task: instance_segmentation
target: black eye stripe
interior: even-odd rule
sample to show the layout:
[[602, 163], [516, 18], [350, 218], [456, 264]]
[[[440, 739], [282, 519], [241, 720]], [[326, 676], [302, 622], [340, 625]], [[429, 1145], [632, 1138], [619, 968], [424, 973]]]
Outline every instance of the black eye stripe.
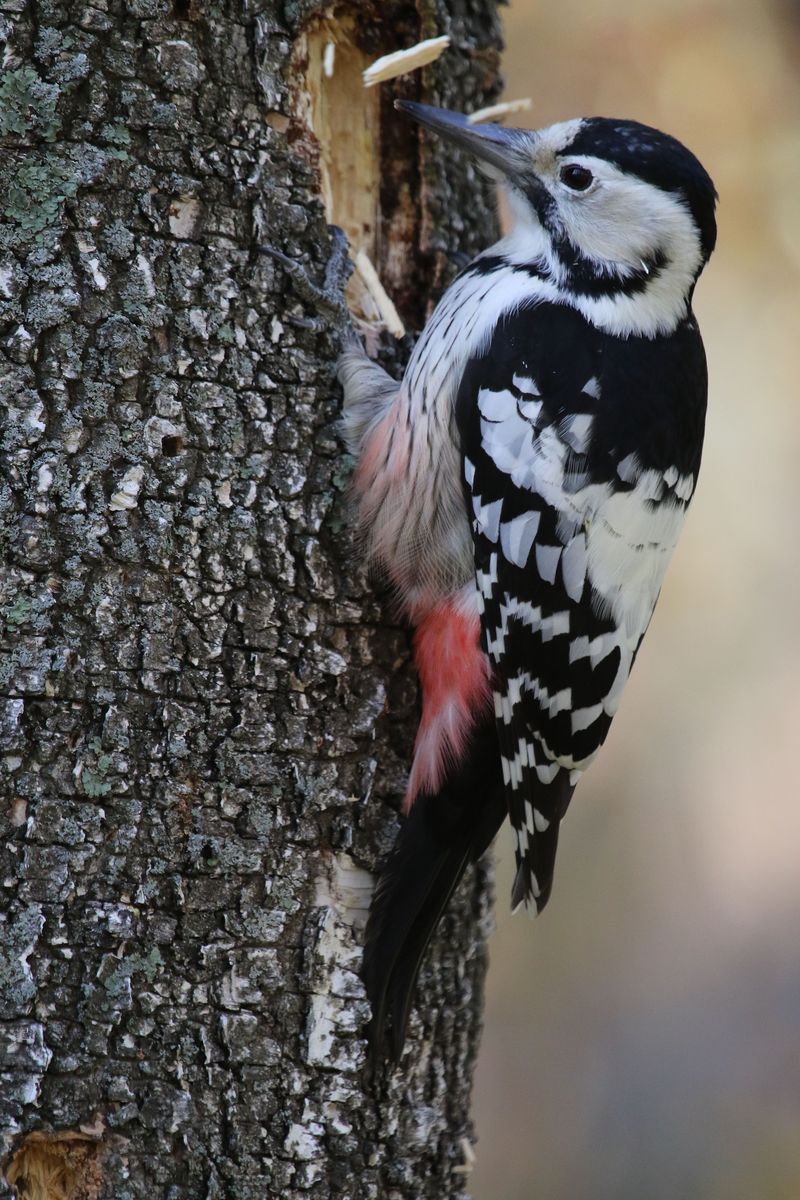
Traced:
[[593, 176], [591, 171], [587, 167], [576, 164], [566, 164], [561, 168], [559, 177], [561, 182], [573, 190], [578, 191], [586, 191], [593, 181]]

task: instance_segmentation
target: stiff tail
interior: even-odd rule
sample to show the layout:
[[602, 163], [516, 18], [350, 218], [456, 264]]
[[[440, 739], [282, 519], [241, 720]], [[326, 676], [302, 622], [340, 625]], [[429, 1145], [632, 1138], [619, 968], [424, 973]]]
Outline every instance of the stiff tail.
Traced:
[[387, 1030], [390, 1026], [389, 1056], [397, 1063], [402, 1052], [413, 992], [422, 959], [445, 907], [469, 863], [477, 861], [490, 844], [507, 813], [494, 723], [488, 717], [472, 734], [462, 760], [452, 768], [437, 794], [419, 793], [408, 817], [404, 820], [396, 844], [381, 875], [372, 904], [366, 932], [363, 977], [374, 1015], [369, 1029], [370, 1055], [374, 1066], [383, 1056]]
[[509, 814], [516, 845], [517, 869], [512, 889], [511, 905], [515, 912], [523, 903], [532, 915], [540, 914], [551, 896], [560, 824], [566, 812], [574, 790], [569, 771], [561, 769], [550, 783], [544, 784], [528, 772], [524, 779], [525, 789], [513, 794], [509, 806]]

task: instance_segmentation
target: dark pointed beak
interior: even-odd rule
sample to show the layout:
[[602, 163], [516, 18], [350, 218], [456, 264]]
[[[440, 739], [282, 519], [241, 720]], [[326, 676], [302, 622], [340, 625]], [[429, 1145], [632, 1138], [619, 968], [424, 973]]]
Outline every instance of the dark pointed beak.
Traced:
[[464, 114], [409, 101], [395, 100], [395, 108], [407, 114], [420, 124], [459, 146], [476, 158], [494, 168], [503, 175], [513, 179], [526, 165], [530, 166], [530, 156], [524, 152], [534, 135], [527, 131], [504, 128], [494, 124], [472, 125]]

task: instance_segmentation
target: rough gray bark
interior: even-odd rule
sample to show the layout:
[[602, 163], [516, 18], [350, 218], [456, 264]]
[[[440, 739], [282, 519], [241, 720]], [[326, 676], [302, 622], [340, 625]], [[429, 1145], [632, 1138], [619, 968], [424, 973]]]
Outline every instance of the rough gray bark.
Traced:
[[[462, 1195], [472, 1069], [479, 1027], [488, 901], [485, 869], [468, 874], [425, 968], [402, 1070], [374, 1090], [366, 1079], [361, 1031], [368, 1014], [357, 972], [369, 874], [389, 846], [413, 733], [416, 697], [407, 638], [350, 557], [343, 496], [349, 470], [335, 432], [337, 320], [284, 265], [256, 251], [266, 241], [302, 265], [310, 282], [344, 282], [321, 206], [309, 136], [291, 120], [289, 52], [314, 2], [227, 4], [222, 0], [90, 0], [86, 6], [49, 0], [4, 0], [0, 25], [7, 52], [0, 84], [0, 507], [0, 717], [2, 900], [0, 915], [0, 1123], [5, 1173], [27, 1197], [414, 1197]], [[385, 89], [387, 207], [412, 195], [414, 254], [392, 268], [395, 293], [411, 328], [424, 320], [426, 293], [453, 273], [446, 251], [486, 244], [488, 190], [449, 155], [416, 157], [416, 134], [392, 134], [391, 89]], [[378, 12], [357, 3], [368, 51], [378, 54], [446, 29], [454, 41], [447, 60], [402, 84], [404, 94], [472, 108], [496, 90], [499, 32], [494, 7], [472, 0], [385, 0]]]

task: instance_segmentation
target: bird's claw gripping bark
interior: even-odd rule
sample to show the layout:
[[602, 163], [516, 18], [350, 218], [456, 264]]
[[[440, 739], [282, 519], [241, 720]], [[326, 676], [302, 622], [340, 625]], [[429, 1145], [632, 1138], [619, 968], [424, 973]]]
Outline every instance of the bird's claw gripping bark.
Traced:
[[301, 263], [293, 259], [274, 247], [265, 244], [258, 247], [259, 252], [267, 255], [282, 265], [291, 278], [294, 289], [299, 298], [315, 309], [322, 319], [290, 316], [285, 318], [289, 323], [321, 333], [331, 326], [338, 327], [349, 324], [350, 316], [344, 297], [344, 286], [352, 271], [352, 266], [348, 258], [348, 243], [345, 233], [336, 226], [329, 226], [332, 243], [332, 252], [326, 265], [324, 281], [321, 287], [314, 283]]

